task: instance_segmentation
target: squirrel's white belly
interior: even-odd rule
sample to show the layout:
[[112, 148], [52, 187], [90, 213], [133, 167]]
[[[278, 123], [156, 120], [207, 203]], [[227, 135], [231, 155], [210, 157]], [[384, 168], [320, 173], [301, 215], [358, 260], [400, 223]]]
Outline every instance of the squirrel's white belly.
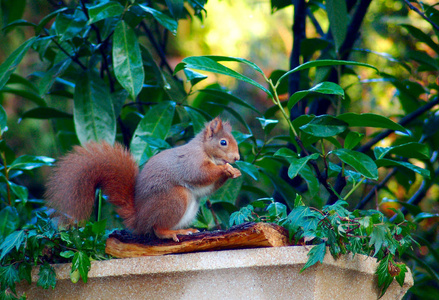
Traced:
[[172, 228], [173, 229], [180, 229], [185, 227], [191, 224], [195, 218], [198, 212], [199, 208], [199, 203], [195, 197], [191, 197], [188, 202], [188, 205], [184, 214], [177, 225]]
[[185, 212], [183, 216], [177, 225], [172, 229], [178, 229], [183, 228], [191, 224], [195, 218], [198, 212], [199, 208], [199, 199], [210, 194], [214, 191], [214, 184], [210, 184], [212, 185], [202, 187], [198, 187], [186, 186], [190, 191], [192, 195], [188, 201], [188, 204]]

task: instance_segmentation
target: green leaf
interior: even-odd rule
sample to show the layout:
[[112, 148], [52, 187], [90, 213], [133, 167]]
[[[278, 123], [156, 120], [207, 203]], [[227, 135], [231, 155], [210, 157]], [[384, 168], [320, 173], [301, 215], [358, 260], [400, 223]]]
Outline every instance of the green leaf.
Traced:
[[377, 159], [381, 159], [388, 155], [393, 154], [407, 158], [414, 158], [422, 160], [428, 160], [430, 157], [430, 152], [429, 147], [425, 144], [414, 142], [410, 142], [408, 143], [399, 145], [391, 147], [374, 147], [374, 154]]
[[23, 18], [24, 11], [26, 6], [26, 0], [18, 0], [16, 1], [3, 1], [2, 0], [0, 14], [1, 12], [1, 21], [2, 21], [1, 25], [12, 22], [19, 19]]
[[291, 158], [295, 159], [299, 158], [298, 154], [296, 153], [292, 150], [288, 148], [283, 147], [275, 152], [273, 155], [275, 157], [281, 157], [285, 159], [290, 163], [294, 162], [293, 161]]
[[319, 158], [319, 153], [315, 153], [308, 156], [299, 159], [291, 158], [290, 162], [291, 162], [289, 167], [288, 170], [288, 177], [293, 178], [297, 176], [299, 172], [303, 171], [302, 170], [310, 160], [315, 160]]
[[131, 152], [135, 158], [140, 164], [145, 163], [147, 159], [153, 155], [153, 154], [148, 145], [140, 136], [149, 136], [158, 138], [165, 140], [170, 130], [175, 110], [175, 102], [163, 102], [152, 107], [145, 115], [138, 125], [133, 135], [133, 138], [130, 145]]
[[258, 117], [255, 119], [259, 120], [260, 124], [266, 135], [268, 135], [271, 131], [279, 122], [279, 120], [273, 119], [267, 119], [263, 117]]
[[58, 110], [54, 108], [48, 107], [39, 107], [26, 111], [22, 116], [21, 114], [21, 119], [31, 118], [36, 119], [44, 119], [61, 118], [72, 119], [73, 115]]
[[102, 219], [102, 220], [95, 222], [92, 225], [92, 232], [97, 235], [102, 234], [106, 233], [105, 232], [107, 221], [106, 219]]
[[259, 178], [259, 172], [257, 167], [253, 164], [243, 161], [237, 161], [236, 164], [240, 170], [247, 174], [255, 180], [258, 180]]
[[401, 287], [404, 285], [405, 275], [406, 274], [408, 270], [407, 271], [407, 266], [403, 263], [399, 263], [395, 265], [400, 269], [399, 275], [395, 276], [396, 281], [398, 282]]
[[219, 188], [216, 192], [209, 196], [210, 201], [212, 204], [217, 203], [226, 202], [235, 205], [236, 200], [240, 191], [241, 191], [241, 187], [243, 182], [243, 178], [242, 176], [237, 178], [227, 180], [225, 184]]
[[207, 78], [208, 78], [208, 76], [194, 71], [186, 68], [184, 69], [184, 73], [187, 79], [191, 84], [193, 86], [199, 82]]
[[184, 1], [182, 0], [166, 0], [166, 3], [168, 7], [170, 12], [174, 18], [174, 19], [178, 19], [182, 17], [183, 12], [184, 8]]
[[178, 22], [165, 14], [159, 11], [149, 7], [139, 4], [138, 5], [139, 7], [147, 13], [151, 14], [161, 25], [167, 29], [174, 35], [176, 35], [178, 26]]
[[41, 20], [35, 30], [35, 32], [38, 36], [39, 35], [41, 30], [55, 17], [60, 13], [65, 11], [68, 10], [68, 7], [64, 7], [54, 11], [47, 15], [42, 19]]
[[420, 212], [422, 213], [417, 214], [414, 221], [417, 223], [421, 222], [422, 220], [429, 219], [439, 219], [439, 214], [435, 214], [424, 212]]
[[40, 95], [44, 95], [49, 91], [56, 79], [62, 75], [67, 69], [70, 65], [72, 61], [69, 57], [66, 59], [61, 61], [55, 65], [48, 71], [45, 74], [41, 79], [38, 86]]
[[311, 88], [307, 90], [299, 91], [295, 93], [289, 98], [288, 103], [288, 109], [291, 110], [294, 105], [310, 93], [318, 93], [325, 94], [336, 95], [340, 96], [344, 98], [344, 91], [338, 84], [330, 82], [322, 82]]
[[4, 238], [19, 228], [20, 222], [20, 217], [16, 208], [11, 206], [5, 206], [0, 212], [0, 239]]
[[241, 58], [226, 56], [222, 56], [208, 55], [204, 57], [206, 57], [211, 59], [217, 62], [219, 61], [236, 62], [245, 64], [249, 66], [255, 70], [259, 73], [263, 75], [264, 75], [263, 71], [254, 63], [248, 60]]
[[349, 15], [347, 9], [345, 0], [326, 0], [326, 10], [330, 24], [330, 29], [334, 39], [336, 51], [337, 53], [346, 38], [348, 23], [348, 17]]
[[126, 22], [122, 20], [116, 26], [113, 37], [113, 63], [115, 75], [119, 83], [128, 91], [132, 98], [134, 100], [141, 90], [144, 82], [144, 72], [141, 54], [137, 37], [133, 29], [128, 26]]
[[39, 278], [37, 282], [37, 286], [39, 286], [45, 289], [52, 287], [52, 289], [55, 289], [56, 283], [56, 276], [55, 271], [52, 266], [46, 262], [42, 265], [40, 265], [39, 274]]
[[3, 267], [0, 268], [0, 278], [1, 286], [6, 288], [9, 287], [15, 294], [16, 290], [15, 288], [16, 284], [16, 283], [20, 282], [19, 274], [17, 269], [16, 268], [15, 264], [11, 264], [11, 265]]
[[70, 258], [74, 256], [75, 252], [71, 250], [67, 250], [67, 251], [60, 252], [60, 256], [66, 258]]
[[[139, 44], [140, 46], [143, 62], [145, 68], [149, 68], [154, 73], [155, 79], [159, 85], [161, 87], [166, 91], [170, 92], [172, 89], [171, 84], [167, 81], [171, 78], [167, 78], [168, 75], [162, 71], [161, 67], [156, 64], [154, 56], [150, 53], [149, 49], [141, 44]], [[171, 83], [173, 83], [173, 80], [171, 80]]]
[[376, 160], [376, 165], [379, 167], [386, 167], [393, 166], [391, 167], [397, 166], [406, 168], [416, 173], [417, 173], [426, 178], [430, 178], [430, 171], [419, 167], [408, 162], [399, 161], [388, 159], [380, 159]]
[[82, 10], [76, 9], [73, 14], [69, 14], [63, 13], [58, 14], [55, 21], [55, 29], [56, 33], [59, 37], [59, 42], [67, 41], [73, 38], [86, 28], [87, 18]]
[[370, 236], [369, 247], [373, 246], [375, 250], [373, 256], [377, 256], [376, 255], [381, 249], [383, 245], [387, 245], [387, 238], [389, 234], [388, 227], [384, 225], [377, 224], [373, 226], [373, 228], [372, 232]]
[[111, 1], [107, 2], [103, 2], [88, 8], [89, 15], [89, 19], [87, 23], [89, 25], [104, 19], [109, 18], [120, 16], [124, 11], [124, 7], [118, 2], [114, 1]]
[[84, 72], [77, 81], [74, 94], [74, 120], [76, 133], [80, 142], [83, 145], [89, 141], [99, 141], [104, 140], [111, 144], [115, 142], [116, 128], [116, 119], [114, 113], [111, 97], [106, 83], [96, 74], [89, 72]]
[[30, 285], [32, 282], [32, 278], [31, 274], [32, 270], [32, 265], [29, 263], [22, 262], [21, 264], [20, 262], [19, 268], [18, 268], [20, 280], [26, 280]]
[[393, 223], [398, 224], [404, 221], [405, 220], [404, 213], [400, 210], [398, 208], [398, 210], [394, 208], [388, 208], [395, 213], [395, 215], [391, 217], [395, 217], [394, 221], [393, 219]]
[[406, 29], [411, 35], [427, 45], [437, 53], [439, 54], [439, 45], [432, 40], [431, 37], [419, 29], [411, 25], [407, 24], [401, 24], [400, 26]]
[[15, 70], [17, 66], [21, 61], [28, 50], [33, 44], [37, 38], [36, 37], [32, 37], [16, 49], [0, 66], [0, 89], [2, 89], [9, 79], [11, 75]]
[[337, 119], [341, 120], [347, 123], [351, 127], [365, 127], [384, 128], [402, 132], [407, 133], [409, 132], [402, 126], [386, 117], [380, 115], [369, 113], [358, 114], [356, 113], [346, 113], [338, 116], [337, 115]]
[[267, 207], [267, 211], [270, 217], [274, 218], [279, 219], [287, 217], [287, 208], [284, 204], [277, 202], [271, 202]]
[[294, 208], [296, 208], [300, 206], [305, 206], [304, 202], [303, 201], [302, 196], [298, 194], [297, 193], [295, 199], [294, 204]]
[[287, 72], [279, 78], [275, 85], [279, 85], [281, 81], [286, 78], [292, 73], [311, 68], [316, 67], [325, 67], [342, 65], [361, 66], [370, 68], [375, 69], [378, 73], [378, 69], [371, 65], [352, 61], [334, 60], [317, 60], [313, 61], [310, 61], [303, 64]]
[[308, 260], [300, 272], [302, 272], [309, 267], [314, 265], [318, 262], [322, 263], [324, 259], [326, 252], [326, 247], [325, 243], [321, 243], [317, 245], [312, 247], [308, 254]]
[[1, 135], [8, 130], [7, 123], [7, 116], [6, 112], [3, 107], [4, 106], [0, 105], [0, 133]]
[[340, 158], [340, 160], [354, 168], [358, 172], [367, 178], [372, 179], [378, 179], [378, 173], [377, 166], [371, 158], [365, 154], [353, 150], [345, 149], [337, 149], [330, 152], [330, 153], [334, 154]]
[[111, 97], [114, 111], [115, 116], [117, 119], [120, 115], [124, 105], [129, 95], [127, 91], [124, 89], [120, 89], [111, 93]]
[[314, 118], [307, 124], [300, 127], [299, 128], [306, 133], [316, 137], [329, 137], [334, 136], [343, 132], [347, 129], [347, 123], [329, 115], [322, 115]]
[[[252, 79], [241, 74], [223, 65], [218, 63], [215, 59], [219, 59], [226, 60], [228, 57], [219, 57], [221, 58], [210, 56], [193, 56], [184, 58], [182, 63], [181, 63], [175, 68], [174, 73], [185, 68], [201, 70], [229, 76], [248, 83], [253, 85], [264, 91], [266, 93], [272, 98], [272, 95], [270, 91], [260, 84]], [[235, 58], [230, 57], [228, 61], [237, 61], [241, 62], [242, 60]]]
[[227, 92], [221, 90], [215, 89], [203, 89], [198, 91], [198, 92], [208, 94], [213, 96], [218, 97], [231, 102], [250, 109], [259, 114], [261, 114], [252, 104], [248, 103], [241, 99]]
[[0, 29], [4, 32], [2, 33], [6, 33], [6, 34], [13, 29], [20, 26], [33, 27], [35, 28], [36, 26], [37, 25], [33, 23], [25, 20], [20, 19], [12, 22], [11, 22], [2, 28]]
[[28, 189], [24, 186], [18, 185], [12, 182], [9, 182], [9, 186], [10, 186], [12, 191], [19, 199], [25, 203], [27, 202], [28, 198]]
[[89, 256], [84, 253], [85, 252], [79, 251], [74, 254], [72, 261], [72, 268], [71, 272], [74, 272], [75, 270], [79, 270], [80, 275], [83, 280], [84, 283], [87, 283], [88, 277], [88, 273], [91, 267]]
[[7, 236], [0, 246], [1, 253], [0, 257], [0, 261], [14, 248], [18, 251], [26, 237], [26, 234], [24, 230], [18, 230], [20, 231], [15, 231]]
[[344, 148], [351, 150], [358, 145], [364, 136], [364, 134], [361, 134], [357, 132], [349, 132], [346, 137], [344, 143]]
[[200, 113], [196, 110], [189, 106], [186, 106], [184, 107], [190, 118], [191, 119], [194, 130], [196, 133], [200, 132], [205, 128], [206, 118]]
[[313, 172], [310, 166], [306, 165], [304, 165], [304, 166], [299, 172], [300, 177], [302, 177], [306, 182], [311, 196], [316, 196], [319, 191], [320, 184], [316, 176]]
[[8, 81], [8, 84], [13, 84], [22, 85], [27, 88], [26, 89], [26, 90], [30, 90], [34, 92], [38, 92], [38, 89], [34, 83], [29, 79], [14, 73], [12, 73]]
[[140, 136], [142, 140], [146, 142], [151, 148], [159, 150], [163, 150], [171, 148], [171, 146], [164, 140], [160, 138], [153, 137], [145, 135], [146, 136]]
[[390, 256], [389, 254], [385, 259], [382, 259], [379, 263], [379, 264], [375, 273], [377, 275], [378, 279], [378, 285], [381, 289], [380, 299], [383, 296], [387, 289], [393, 281], [393, 277], [389, 274], [388, 269], [388, 267]]
[[229, 226], [237, 225], [242, 224], [251, 220], [252, 220], [252, 215], [254, 208], [252, 205], [248, 205], [244, 207], [243, 207], [238, 211], [234, 212], [230, 215], [229, 222]]
[[16, 159], [9, 165], [9, 169], [12, 170], [12, 169], [19, 170], [30, 170], [44, 166], [51, 166], [55, 159], [48, 157], [42, 156], [22, 155]]
[[29, 91], [21, 89], [14, 89], [6, 87], [4, 87], [4, 88], [0, 90], [0, 93], [10, 93], [27, 99], [30, 100], [36, 104], [43, 107], [47, 106], [46, 101], [37, 94], [32, 91]]

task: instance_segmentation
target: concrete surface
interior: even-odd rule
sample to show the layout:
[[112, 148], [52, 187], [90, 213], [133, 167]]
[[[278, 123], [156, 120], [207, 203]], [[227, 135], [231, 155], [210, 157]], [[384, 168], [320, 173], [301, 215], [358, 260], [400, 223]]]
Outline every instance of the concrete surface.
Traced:
[[[312, 267], [301, 273], [299, 272], [306, 262], [309, 247], [294, 246], [290, 247], [265, 248], [221, 251], [109, 260], [110, 261], [92, 262], [88, 283], [84, 284], [81, 280], [74, 285], [70, 280], [70, 264], [55, 265], [57, 276], [57, 287], [53, 290], [44, 290], [34, 284], [38, 279], [36, 269], [33, 275], [34, 282], [31, 286], [27, 284], [20, 285], [18, 290], [27, 294], [29, 299], [201, 299], [362, 299], [377, 299], [379, 295], [376, 278], [374, 274], [377, 264], [373, 258], [360, 255], [346, 255], [335, 261], [328, 251], [323, 263]], [[400, 299], [413, 284], [412, 274], [408, 271], [403, 289], [394, 281], [382, 299]]]

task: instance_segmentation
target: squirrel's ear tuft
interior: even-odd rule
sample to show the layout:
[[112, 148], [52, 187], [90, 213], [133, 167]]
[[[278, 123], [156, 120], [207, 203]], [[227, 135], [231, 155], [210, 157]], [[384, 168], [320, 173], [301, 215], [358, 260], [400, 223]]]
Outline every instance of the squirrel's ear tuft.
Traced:
[[228, 121], [224, 122], [222, 122], [223, 129], [227, 132], [231, 132], [232, 131], [232, 127]]
[[211, 121], [209, 123], [208, 122], [204, 131], [204, 137], [207, 139], [209, 139], [213, 137], [214, 135], [223, 130], [225, 123], [223, 123], [221, 119], [218, 117], [217, 117]]

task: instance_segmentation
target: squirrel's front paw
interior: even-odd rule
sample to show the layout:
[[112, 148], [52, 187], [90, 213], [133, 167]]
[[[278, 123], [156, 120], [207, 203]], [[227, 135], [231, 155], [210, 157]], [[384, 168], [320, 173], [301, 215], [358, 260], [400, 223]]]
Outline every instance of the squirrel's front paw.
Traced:
[[225, 166], [225, 170], [228, 176], [228, 177], [235, 178], [236, 178], [241, 176], [241, 173], [239, 169], [235, 168], [228, 163]]

